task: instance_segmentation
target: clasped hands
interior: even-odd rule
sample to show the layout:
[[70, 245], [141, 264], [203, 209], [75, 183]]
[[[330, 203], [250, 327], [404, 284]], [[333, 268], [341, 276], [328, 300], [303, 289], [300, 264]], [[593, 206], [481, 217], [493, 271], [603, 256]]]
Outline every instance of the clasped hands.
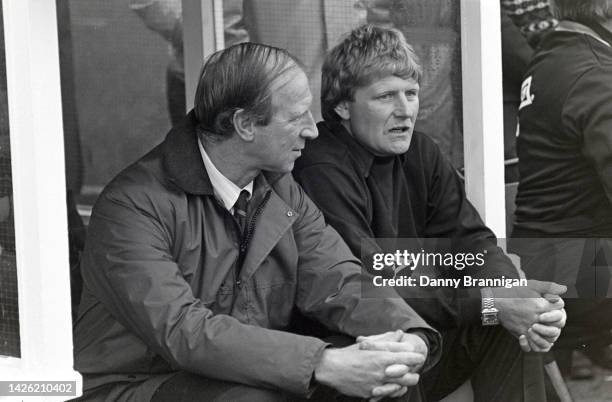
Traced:
[[416, 385], [419, 379], [418, 372], [425, 362], [428, 353], [426, 343], [418, 336], [398, 330], [377, 335], [357, 338], [357, 342], [349, 347], [335, 349], [331, 348], [325, 350], [319, 364], [315, 370], [315, 378], [318, 382], [334, 388], [346, 395], [367, 398], [374, 402], [386, 397], [399, 397], [405, 394], [410, 386]]
[[519, 339], [519, 343], [523, 351], [548, 352], [561, 334], [561, 330], [565, 325], [567, 316], [564, 307], [564, 302], [560, 296], [568, 289], [564, 286], [555, 283], [533, 280], [528, 280], [528, 287], [498, 288], [492, 288], [496, 306], [499, 311], [499, 320], [502, 326]]
[[[398, 330], [377, 335], [357, 338], [357, 342], [349, 347], [326, 349], [315, 371], [315, 379], [320, 383], [333, 388], [346, 395], [367, 398], [374, 402], [386, 397], [396, 398], [405, 394], [410, 386], [417, 385], [419, 378], [419, 371], [425, 362], [428, 352], [426, 344], [419, 336]], [[530, 280], [527, 287], [515, 288], [492, 288], [501, 325], [519, 339], [519, 343], [523, 351], [545, 352], [550, 349], [559, 336], [566, 320], [564, 303], [560, 296], [566, 291], [566, 287], [555, 283]]]

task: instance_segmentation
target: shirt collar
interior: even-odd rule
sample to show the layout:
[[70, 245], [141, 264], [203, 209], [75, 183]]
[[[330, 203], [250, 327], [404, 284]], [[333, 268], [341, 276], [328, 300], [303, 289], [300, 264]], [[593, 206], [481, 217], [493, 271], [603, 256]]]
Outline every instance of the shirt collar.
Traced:
[[220, 172], [213, 163], [207, 154], [200, 140], [198, 138], [198, 145], [203, 162], [214, 191], [215, 196], [220, 200], [228, 211], [232, 211], [233, 208], [242, 190], [246, 190], [249, 194], [249, 198], [251, 197], [253, 190], [253, 181], [249, 182], [244, 188], [240, 188]]

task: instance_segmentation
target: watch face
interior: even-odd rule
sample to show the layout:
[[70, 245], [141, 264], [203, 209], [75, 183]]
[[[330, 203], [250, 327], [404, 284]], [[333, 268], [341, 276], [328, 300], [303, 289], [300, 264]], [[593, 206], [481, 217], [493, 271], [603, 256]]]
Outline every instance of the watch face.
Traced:
[[498, 321], [497, 312], [483, 312], [482, 317], [482, 324], [485, 325], [497, 325]]

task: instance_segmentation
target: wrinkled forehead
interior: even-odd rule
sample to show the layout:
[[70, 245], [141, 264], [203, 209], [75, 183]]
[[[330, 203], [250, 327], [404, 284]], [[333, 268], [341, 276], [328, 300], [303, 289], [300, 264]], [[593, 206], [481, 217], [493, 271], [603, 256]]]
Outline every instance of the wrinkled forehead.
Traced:
[[388, 91], [398, 91], [419, 90], [421, 85], [412, 77], [405, 78], [394, 75], [387, 75], [382, 77], [372, 78], [367, 85], [357, 87], [356, 90]]
[[295, 104], [302, 106], [306, 104], [309, 106], [312, 101], [312, 97], [307, 76], [300, 67], [294, 64], [292, 68], [288, 69], [271, 83], [270, 87], [272, 94], [272, 104], [275, 110], [285, 107], [289, 107]]
[[290, 61], [284, 65], [282, 69], [276, 76], [270, 85], [270, 89], [273, 91], [277, 91], [282, 89], [289, 84], [302, 76], [306, 77], [306, 75], [301, 67], [294, 62]]
[[420, 80], [420, 74], [414, 65], [396, 60], [390, 59], [383, 59], [376, 62], [367, 64], [358, 69], [355, 79], [355, 87], [364, 87], [390, 76], [395, 76], [407, 80], [412, 79], [418, 84]]

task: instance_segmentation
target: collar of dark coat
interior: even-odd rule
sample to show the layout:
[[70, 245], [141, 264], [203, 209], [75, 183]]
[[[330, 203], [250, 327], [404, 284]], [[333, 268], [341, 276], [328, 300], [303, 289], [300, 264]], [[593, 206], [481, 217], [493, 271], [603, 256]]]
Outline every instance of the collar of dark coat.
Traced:
[[[213, 195], [214, 191], [206, 170], [198, 147], [196, 130], [197, 122], [194, 111], [192, 109], [179, 125], [170, 130], [162, 144], [163, 164], [171, 181], [187, 193], [198, 195]], [[284, 174], [280, 173], [264, 172], [258, 175], [254, 184], [256, 189], [266, 190]]]
[[561, 20], [556, 30], [559, 31], [567, 31], [585, 34], [591, 36], [612, 47], [612, 33], [597, 21], [579, 21]]
[[329, 120], [324, 120], [318, 124], [319, 131], [325, 135], [331, 135], [336, 137], [342, 145], [347, 149], [349, 153], [355, 160], [360, 169], [360, 173], [367, 178], [375, 158], [375, 155], [359, 143], [340, 122]]

